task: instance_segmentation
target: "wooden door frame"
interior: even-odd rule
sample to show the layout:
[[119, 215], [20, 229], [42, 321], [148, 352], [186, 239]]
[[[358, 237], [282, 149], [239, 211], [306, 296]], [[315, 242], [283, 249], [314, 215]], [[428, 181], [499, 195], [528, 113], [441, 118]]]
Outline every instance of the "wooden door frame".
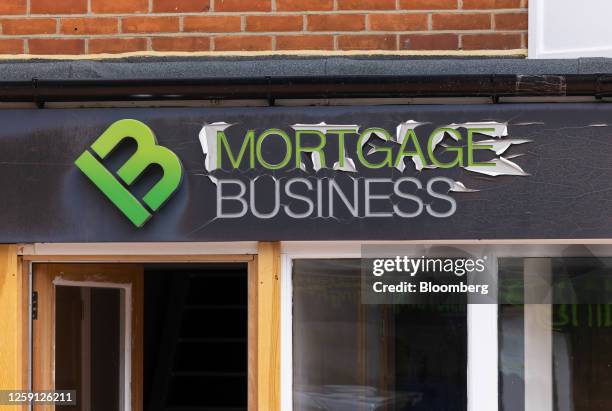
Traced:
[[[125, 393], [122, 401], [132, 411], [142, 411], [142, 405], [143, 327], [143, 298], [144, 286], [141, 265], [136, 264], [96, 263], [91, 264], [58, 262], [60, 263], [37, 263], [33, 271], [35, 275], [33, 283], [33, 291], [38, 291], [38, 318], [32, 326], [32, 354], [34, 366], [32, 368], [32, 383], [33, 391], [54, 390], [55, 370], [54, 357], [56, 336], [55, 335], [55, 304], [56, 286], [112, 288], [123, 290], [125, 298], [131, 309], [125, 311], [124, 347], [124, 364], [123, 373], [126, 382], [119, 390]], [[50, 405], [36, 405], [35, 409], [41, 411], [52, 410], [56, 407]], [[125, 389], [129, 380], [129, 389]]]
[[[20, 257], [23, 278], [27, 279], [34, 264], [49, 263], [199, 263], [235, 263], [242, 262], [247, 264], [248, 276], [248, 411], [280, 411], [280, 334], [279, 330], [280, 304], [279, 294], [280, 284], [280, 242], [264, 242], [258, 244], [258, 254], [211, 254], [125, 255], [69, 255], [53, 254], [47, 255], [25, 254]], [[24, 347], [29, 346], [29, 335], [24, 335]], [[27, 300], [24, 305], [24, 312], [29, 313]], [[263, 298], [257, 298], [261, 293]]]

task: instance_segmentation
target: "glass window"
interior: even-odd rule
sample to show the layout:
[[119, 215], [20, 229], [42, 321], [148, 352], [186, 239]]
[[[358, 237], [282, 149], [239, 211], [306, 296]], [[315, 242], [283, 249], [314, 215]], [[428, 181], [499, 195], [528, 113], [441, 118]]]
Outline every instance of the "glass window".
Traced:
[[[529, 400], [529, 390], [543, 390], [549, 397], [544, 399], [545, 408], [557, 411], [603, 411], [612, 409], [612, 291], [612, 258], [585, 257], [531, 258], [516, 258], [500, 259], [499, 272], [501, 280], [524, 276], [526, 291], [534, 277], [548, 282], [548, 304], [529, 304], [534, 302], [526, 298], [524, 304], [502, 305], [500, 309], [500, 399], [501, 411], [524, 411]], [[538, 264], [539, 270], [528, 269], [527, 260], [546, 260], [546, 264]], [[527, 375], [535, 376], [541, 382], [536, 388]]]
[[360, 259], [297, 259], [293, 265], [293, 411], [465, 411], [467, 407], [467, 305], [361, 305]]

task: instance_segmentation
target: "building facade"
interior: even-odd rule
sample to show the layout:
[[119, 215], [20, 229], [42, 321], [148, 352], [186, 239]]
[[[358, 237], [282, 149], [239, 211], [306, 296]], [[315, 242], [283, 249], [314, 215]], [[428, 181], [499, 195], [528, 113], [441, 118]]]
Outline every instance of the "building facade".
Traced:
[[212, 52], [234, 54], [238, 52], [276, 52], [383, 51], [387, 52], [460, 51], [496, 50], [498, 54], [524, 55], [527, 47], [527, 0], [438, 0], [434, 1], [406, 0], [373, 0], [369, 1], [337, 0], [298, 1], [290, 0], [243, 1], [239, 0], [135, 0], [124, 1], [98, 0], [8, 0], [1, 5], [2, 27], [0, 50], [1, 54], [54, 55], [82, 55], [135, 52], [143, 53]]
[[612, 46], [605, 21], [610, 5], [598, 0], [587, 8], [569, 1], [523, 0], [5, 0], [0, 3], [0, 334], [0, 410], [159, 411], [165, 410], [328, 411], [600, 411], [612, 408], [610, 342], [612, 338], [612, 260], [610, 139]]

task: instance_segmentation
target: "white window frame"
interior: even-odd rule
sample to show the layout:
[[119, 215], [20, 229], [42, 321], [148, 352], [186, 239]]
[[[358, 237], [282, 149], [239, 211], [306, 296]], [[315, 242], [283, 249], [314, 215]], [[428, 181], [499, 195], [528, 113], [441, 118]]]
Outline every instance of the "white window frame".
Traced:
[[[498, 382], [497, 305], [479, 304], [481, 305], [468, 305], [468, 411], [498, 411]], [[281, 407], [282, 411], [293, 411], [293, 350], [292, 287], [291, 280], [293, 259], [323, 259], [346, 258], [361, 258], [361, 242], [281, 242]], [[381, 242], [385, 244], [401, 244], [414, 249], [415, 255], [420, 255], [420, 247], [425, 243]]]
[[[464, 245], [476, 248], [494, 247], [496, 257], [560, 257], [563, 250], [570, 245], [584, 245], [588, 251], [584, 254], [576, 253], [576, 257], [585, 256], [612, 257], [612, 240], [494, 240], [490, 241], [466, 240], [456, 241], [425, 241], [307, 242], [281, 242], [281, 410], [286, 411], [293, 411], [293, 337], [292, 299], [293, 295], [291, 274], [293, 259], [361, 258], [361, 244], [390, 244], [406, 246], [406, 250], [421, 256], [423, 245]], [[468, 323], [467, 395], [468, 411], [499, 411], [499, 395], [498, 306], [486, 304], [468, 305], [467, 319]], [[552, 347], [540, 343], [543, 331], [526, 324], [525, 333], [525, 349], [533, 346], [537, 353], [526, 353], [526, 359], [531, 362], [525, 365], [525, 379], [546, 383], [552, 394]], [[528, 409], [548, 411], [552, 410], [553, 400], [552, 396], [544, 398], [536, 386], [529, 390], [526, 383], [525, 404], [534, 404]], [[540, 316], [550, 314], [550, 305], [540, 304], [538, 305], [526, 305], [526, 316]]]
[[[59, 278], [53, 280], [54, 287], [61, 286], [66, 286], [84, 288], [105, 288], [116, 289], [120, 291], [120, 350], [120, 362], [119, 367], [120, 371], [119, 386], [119, 410], [124, 411], [128, 411], [132, 409], [131, 389], [132, 381], [132, 283], [118, 283], [89, 281], [67, 280]], [[85, 406], [89, 409], [89, 405]]]

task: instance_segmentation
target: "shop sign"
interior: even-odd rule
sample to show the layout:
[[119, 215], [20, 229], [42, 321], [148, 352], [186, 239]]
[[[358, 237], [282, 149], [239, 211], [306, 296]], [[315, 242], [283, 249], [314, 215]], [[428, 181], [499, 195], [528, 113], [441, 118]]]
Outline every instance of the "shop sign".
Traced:
[[444, 239], [529, 238], [609, 238], [609, 213], [598, 205], [609, 203], [612, 190], [612, 170], [607, 167], [612, 150], [609, 140], [611, 108], [596, 104], [515, 104], [509, 105], [447, 106], [407, 106], [209, 109], [198, 108], [42, 110], [7, 110], [0, 112], [0, 119], [6, 126], [0, 132], [0, 185], [6, 196], [0, 201], [1, 241], [172, 241]]

